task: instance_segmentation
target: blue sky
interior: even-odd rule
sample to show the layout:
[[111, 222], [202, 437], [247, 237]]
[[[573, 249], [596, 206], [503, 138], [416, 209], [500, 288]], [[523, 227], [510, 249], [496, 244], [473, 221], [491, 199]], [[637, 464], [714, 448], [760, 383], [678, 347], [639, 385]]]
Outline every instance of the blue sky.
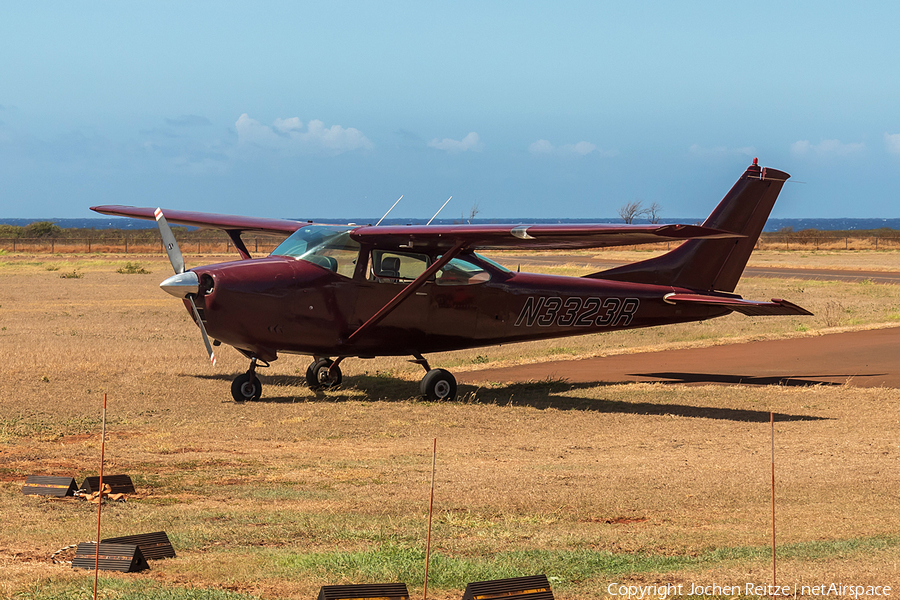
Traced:
[[426, 219], [452, 194], [444, 218], [467, 214], [476, 203], [481, 217], [610, 218], [625, 201], [659, 202], [663, 217], [703, 217], [752, 160], [790, 172], [796, 182], [786, 185], [773, 217], [900, 217], [900, 47], [898, 3], [777, 2], [621, 2], [263, 2], [189, 2], [5, 3], [0, 15], [0, 217], [87, 217], [89, 205], [113, 203], [275, 217], [378, 217], [402, 194], [406, 195], [393, 215]]

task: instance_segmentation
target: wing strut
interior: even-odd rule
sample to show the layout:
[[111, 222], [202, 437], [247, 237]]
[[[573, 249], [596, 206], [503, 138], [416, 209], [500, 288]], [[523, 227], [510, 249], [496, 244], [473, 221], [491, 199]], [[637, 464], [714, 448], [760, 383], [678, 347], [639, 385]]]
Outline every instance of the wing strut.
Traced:
[[458, 241], [452, 248], [445, 253], [412, 282], [406, 286], [391, 300], [374, 315], [353, 332], [347, 339], [348, 342], [365, 330], [374, 326], [382, 320], [392, 312], [408, 297], [423, 286], [428, 279], [459, 254], [465, 245], [465, 241]]
[[230, 229], [226, 231], [232, 243], [243, 259], [250, 259], [251, 257], [247, 248], [241, 236], [244, 231], [238, 230]]

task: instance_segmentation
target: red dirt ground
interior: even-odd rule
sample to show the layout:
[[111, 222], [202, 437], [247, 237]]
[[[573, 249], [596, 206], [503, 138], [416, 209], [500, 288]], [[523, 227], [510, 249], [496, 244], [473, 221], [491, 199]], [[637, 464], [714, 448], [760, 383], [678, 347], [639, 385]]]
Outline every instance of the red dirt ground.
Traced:
[[823, 385], [843, 385], [900, 388], [900, 327], [781, 340], [764, 341], [691, 349], [675, 350], [543, 363], [459, 373], [460, 383], [526, 381], [530, 380], [561, 379], [574, 383], [591, 382], [605, 383], [654, 382], [690, 384], [757, 385], [775, 384], [792, 386]]

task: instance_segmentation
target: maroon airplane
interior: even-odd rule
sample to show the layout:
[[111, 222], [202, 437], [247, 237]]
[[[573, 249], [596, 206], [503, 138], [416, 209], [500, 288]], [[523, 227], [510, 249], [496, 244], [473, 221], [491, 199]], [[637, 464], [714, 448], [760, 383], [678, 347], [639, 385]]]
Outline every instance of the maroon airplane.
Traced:
[[[176, 274], [160, 284], [165, 291], [182, 299], [202, 333], [211, 360], [215, 362], [212, 345], [229, 344], [250, 360], [249, 370], [232, 381], [232, 395], [236, 401], [259, 400], [263, 388], [255, 369], [276, 359], [279, 352], [313, 356], [305, 377], [312, 388], [333, 387], [341, 382], [340, 362], [349, 357], [409, 355], [427, 371], [420, 385], [424, 398], [450, 401], [456, 396], [456, 379], [445, 369], [431, 369], [423, 354], [508, 343], [710, 319], [736, 311], [748, 315], [811, 315], [809, 311], [784, 300], [748, 301], [733, 292], [788, 173], [759, 167], [755, 160], [702, 225], [617, 225], [547, 224], [525, 225], [342, 226], [293, 221], [176, 211], [118, 206], [92, 207], [98, 213], [156, 220]], [[677, 248], [658, 257], [579, 277], [512, 272], [475, 252], [493, 249], [573, 249], [642, 244], [663, 241], [683, 242]], [[220, 228], [229, 235], [242, 259], [187, 270], [166, 219], [179, 225]], [[290, 235], [268, 257], [252, 259], [241, 237], [247, 231]]]

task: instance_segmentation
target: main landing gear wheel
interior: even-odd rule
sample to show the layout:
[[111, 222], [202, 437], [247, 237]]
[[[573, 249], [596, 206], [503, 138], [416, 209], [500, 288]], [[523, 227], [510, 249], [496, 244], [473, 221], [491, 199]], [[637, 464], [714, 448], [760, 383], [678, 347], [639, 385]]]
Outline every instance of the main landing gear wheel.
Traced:
[[457, 383], [453, 375], [449, 372], [443, 369], [434, 369], [427, 372], [420, 384], [420, 391], [425, 399], [433, 401], [454, 401], [457, 391]]
[[342, 380], [342, 374], [339, 366], [332, 367], [333, 361], [326, 358], [321, 358], [311, 363], [307, 370], [306, 375], [307, 382], [310, 389], [316, 390], [329, 388], [339, 386]]
[[235, 401], [239, 402], [252, 401], [256, 401], [261, 398], [262, 390], [262, 385], [258, 377], [249, 373], [245, 373], [235, 378], [232, 383], [231, 390], [232, 395]]

